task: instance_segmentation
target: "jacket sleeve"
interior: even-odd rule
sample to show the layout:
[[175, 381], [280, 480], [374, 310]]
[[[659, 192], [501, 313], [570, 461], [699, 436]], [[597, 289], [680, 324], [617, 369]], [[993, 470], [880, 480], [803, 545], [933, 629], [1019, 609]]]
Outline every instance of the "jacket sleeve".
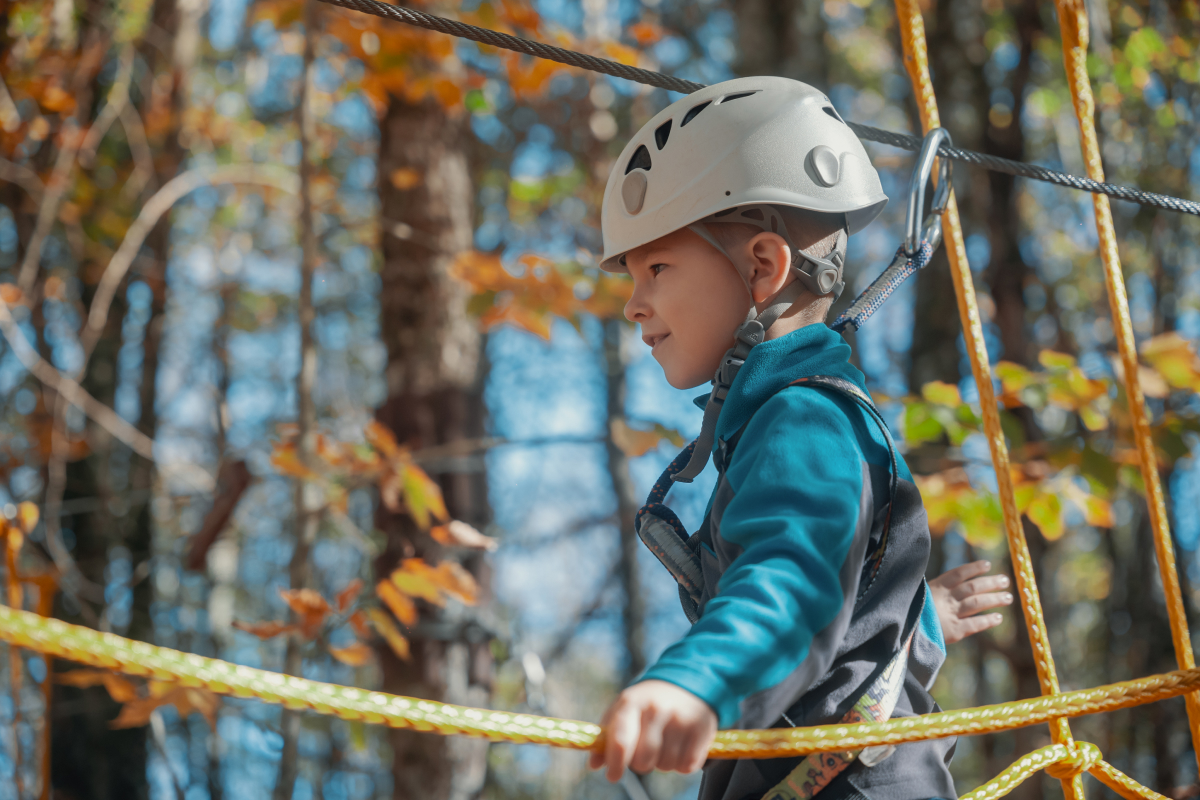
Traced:
[[[778, 393], [758, 410], [739, 442], [726, 477], [734, 493], [719, 522], [720, 537], [741, 550], [721, 578], [716, 595], [707, 604], [702, 615], [684, 638], [670, 647], [642, 678], [665, 680], [686, 689], [707, 702], [717, 714], [721, 728], [738, 722], [743, 699], [783, 681], [804, 665], [810, 686], [831, 664], [844, 628], [836, 636], [822, 635], [854, 603], [854, 587], [847, 594], [843, 575], [849, 571], [857, 582], [858, 569], [843, 570], [863, 514], [869, 529], [870, 487], [855, 429], [860, 413], [839, 407], [838, 401], [821, 391], [791, 390]], [[809, 686], [795, 686], [801, 694]]]

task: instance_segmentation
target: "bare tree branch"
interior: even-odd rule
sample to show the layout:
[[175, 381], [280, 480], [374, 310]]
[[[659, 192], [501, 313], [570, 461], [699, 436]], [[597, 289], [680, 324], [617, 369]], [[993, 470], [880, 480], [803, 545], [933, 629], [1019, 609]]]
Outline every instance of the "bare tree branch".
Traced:
[[134, 200], [153, 181], [156, 175], [152, 152], [141, 116], [136, 108], [131, 104], [126, 104], [121, 113], [120, 119], [127, 136], [127, 140], [134, 156], [135, 168], [120, 193], [125, 200]]
[[101, 278], [92, 301], [86, 326], [81, 336], [81, 344], [86, 352], [90, 353], [104, 330], [111, 305], [117, 291], [149, 234], [162, 216], [187, 194], [205, 185], [226, 184], [253, 184], [270, 186], [295, 195], [299, 190], [299, 179], [292, 173], [255, 164], [235, 164], [219, 167], [203, 167], [190, 170], [172, 179], [149, 199], [129, 229]]
[[61, 136], [63, 144], [59, 152], [49, 185], [40, 205], [33, 233], [18, 275], [18, 285], [24, 294], [29, 294], [33, 286], [38, 270], [43, 245], [53, 226], [68, 188], [68, 180], [74, 167], [77, 150], [81, 137], [81, 133], [77, 120], [73, 117], [66, 120]]
[[[65, 375], [41, 357], [25, 337], [12, 315], [9, 305], [0, 298], [0, 332], [22, 364], [37, 379], [61, 395], [69, 402], [79, 408], [100, 427], [143, 457], [155, 461], [206, 492], [211, 491], [213, 483], [211, 476], [202, 469], [174, 464], [164, 464], [155, 457], [154, 441], [121, 417], [112, 409], [94, 398], [77, 381]], [[205, 483], [207, 488], [200, 488]]]
[[45, 188], [40, 178], [35, 171], [24, 166], [12, 162], [0, 157], [0, 180], [15, 184], [22, 187], [32, 198], [35, 202], [40, 204], [43, 200]]
[[106, 98], [106, 103], [89, 129], [79, 148], [78, 159], [80, 164], [89, 169], [93, 164], [99, 146], [114, 122], [119, 118], [129, 101], [129, 90], [132, 77], [135, 50], [132, 45], [126, 45], [120, 56], [119, 68], [116, 79]]

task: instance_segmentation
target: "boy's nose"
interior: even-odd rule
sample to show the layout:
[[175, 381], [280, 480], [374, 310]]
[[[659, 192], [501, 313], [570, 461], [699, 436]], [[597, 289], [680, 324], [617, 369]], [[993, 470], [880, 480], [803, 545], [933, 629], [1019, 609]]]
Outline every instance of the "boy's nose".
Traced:
[[645, 320], [649, 315], [649, 307], [642, 298], [640, 292], [635, 285], [635, 290], [624, 307], [624, 314], [627, 319], [632, 322], [639, 323]]

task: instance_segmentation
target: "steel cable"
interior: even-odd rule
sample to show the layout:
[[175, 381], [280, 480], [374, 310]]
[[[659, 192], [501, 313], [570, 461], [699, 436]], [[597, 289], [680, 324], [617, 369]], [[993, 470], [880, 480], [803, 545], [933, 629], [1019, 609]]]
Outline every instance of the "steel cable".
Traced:
[[[373, 0], [320, 0], [324, 3], [507, 50], [655, 87], [686, 94], [705, 88], [703, 84], [581, 53], [567, 49], [448, 19], [409, 8]], [[1033, 179], [1161, 209], [1200, 216], [1200, 202], [1192, 201], [1081, 177], [1035, 165], [943, 145], [938, 150], [939, 154], [960, 162], [977, 165], [989, 170]], [[922, 140], [919, 136], [889, 131], [854, 122], [846, 122], [859, 138], [915, 152], [920, 150]]]

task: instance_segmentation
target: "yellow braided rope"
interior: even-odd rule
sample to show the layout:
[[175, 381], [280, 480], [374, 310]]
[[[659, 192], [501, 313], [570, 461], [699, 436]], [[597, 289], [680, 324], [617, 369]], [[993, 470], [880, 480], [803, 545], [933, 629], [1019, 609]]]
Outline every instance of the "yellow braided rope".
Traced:
[[995, 800], [1006, 795], [1032, 775], [1038, 771], [1070, 757], [1070, 752], [1066, 745], [1052, 744], [1025, 755], [986, 784], [969, 793], [960, 796], [959, 800]]
[[1104, 761], [1099, 761], [1096, 765], [1090, 768], [1088, 772], [1126, 800], [1169, 800], [1169, 798], [1142, 785]]
[[[984, 431], [988, 441], [998, 486], [998, 493], [1016, 586], [1033, 651], [1039, 682], [1044, 695], [1053, 695], [1060, 691], [1032, 563], [1015, 500], [1008, 454], [994, 394], [991, 372], [955, 197], [952, 191], [942, 219], [947, 252], [968, 355], [979, 394]], [[922, 12], [917, 0], [895, 0], [900, 29], [905, 65], [912, 82], [924, 132], [940, 126], [940, 118], [930, 73]], [[1070, 746], [1072, 742], [1070, 728], [1061, 718], [1050, 725], [1054, 743]], [[1077, 777], [1062, 782], [1066, 800], [1083, 800], [1082, 781]]]
[[[464, 707], [302, 679], [178, 651], [99, 632], [21, 610], [0, 606], [0, 639], [12, 645], [118, 672], [166, 681], [236, 697], [254, 697], [262, 701], [347, 719], [449, 735], [463, 735], [584, 750], [598, 748], [601, 728], [590, 723]], [[1192, 669], [1089, 689], [983, 707], [866, 724], [720, 732], [709, 754], [713, 759], [776, 758], [1007, 730], [1069, 717], [1113, 711], [1176, 696], [1200, 688], [1200, 669]]]
[[[1177, 662], [1181, 669], [1192, 668], [1195, 663], [1176, 565], [1156, 456], [1143, 394], [1138, 377], [1138, 359], [1110, 205], [1106, 195], [1093, 195], [1094, 212], [1100, 243], [1100, 251], [1113, 326], [1123, 367], [1124, 386], [1129, 403], [1141, 474], [1146, 490], [1149, 514]], [[1105, 176], [1094, 121], [1094, 102], [1086, 65], [1089, 31], [1085, 0], [1056, 0], [1062, 39], [1064, 65], [1080, 130], [1081, 144], [1088, 177], [1103, 183]], [[1200, 695], [1189, 694], [1185, 700], [1195, 750], [1200, 764]]]

